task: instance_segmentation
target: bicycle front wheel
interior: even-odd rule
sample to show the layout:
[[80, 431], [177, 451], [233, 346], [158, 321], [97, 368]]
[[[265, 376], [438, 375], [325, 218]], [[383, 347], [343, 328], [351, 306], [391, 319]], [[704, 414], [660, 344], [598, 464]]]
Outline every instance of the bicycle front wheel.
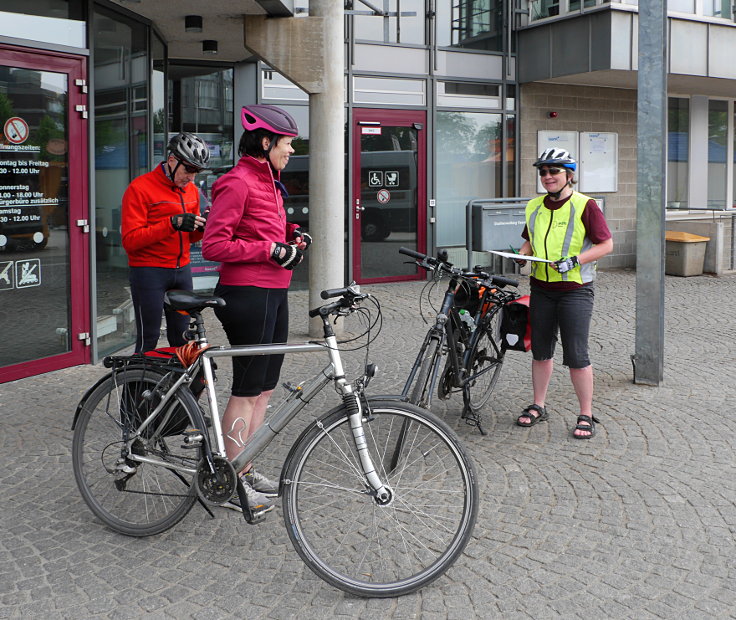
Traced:
[[505, 351], [501, 348], [500, 333], [500, 326], [501, 312], [493, 311], [484, 317], [478, 327], [481, 331], [467, 358], [466, 375], [465, 385], [463, 390], [464, 404], [474, 413], [478, 412], [487, 402], [499, 378], [503, 363]]
[[476, 519], [479, 499], [473, 465], [457, 437], [445, 424], [430, 412], [406, 403], [378, 400], [370, 401], [363, 422], [367, 446], [376, 472], [392, 493], [391, 501], [381, 506], [366, 480], [358, 455], [345, 408], [338, 407], [310, 426], [298, 439], [285, 469], [283, 507], [287, 531], [298, 553], [311, 570], [330, 584], [351, 594], [368, 597], [391, 597], [410, 593], [440, 577], [461, 554], [471, 535]]
[[[156, 370], [138, 368], [118, 371], [99, 384], [85, 400], [75, 425], [72, 448], [72, 459], [75, 478], [83, 499], [95, 515], [113, 530], [129, 536], [147, 536], [157, 534], [171, 528], [188, 513], [196, 499], [195, 474], [200, 457], [200, 447], [194, 446], [184, 447], [184, 430], [198, 428], [197, 403], [187, 389], [178, 390], [171, 401], [141, 432], [128, 449], [126, 442], [155, 408], [157, 401], [150, 397], [165, 374]], [[132, 455], [151, 460], [145, 463], [129, 457]]]

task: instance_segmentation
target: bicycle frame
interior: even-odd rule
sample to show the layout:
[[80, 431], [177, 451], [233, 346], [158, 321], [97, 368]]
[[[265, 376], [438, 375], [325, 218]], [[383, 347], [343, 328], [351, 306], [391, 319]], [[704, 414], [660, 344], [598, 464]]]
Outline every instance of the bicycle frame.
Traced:
[[[351, 384], [346, 380], [335, 334], [326, 336], [324, 344], [306, 343], [259, 345], [224, 346], [206, 349], [200, 356], [169, 389], [151, 414], [143, 421], [136, 436], [143, 430], [169, 402], [179, 388], [184, 384], [190, 382], [201, 364], [205, 376], [208, 401], [218, 449], [213, 450], [203, 433], [206, 458], [212, 468], [212, 454], [226, 458], [223, 435], [214, 383], [212, 363], [213, 358], [315, 352], [327, 350], [330, 362], [320, 373], [298, 385], [254, 434], [249, 438], [240, 454], [230, 462], [237, 473], [249, 462], [259, 455], [311, 400], [319, 392], [329, 383], [334, 381], [337, 391], [343, 398], [352, 397], [356, 405], [350, 412], [350, 426], [366, 479], [380, 500], [389, 497], [389, 492], [377, 474], [366, 446], [362, 421], [362, 405]], [[196, 473], [194, 469], [176, 466], [138, 455], [131, 452], [130, 460], [148, 463], [182, 471], [188, 473]], [[134, 441], [134, 437], [129, 440], [129, 445]]]
[[[426, 345], [430, 340], [435, 339], [439, 341], [440, 352], [446, 345], [451, 365], [459, 383], [453, 387], [462, 387], [462, 379], [464, 359], [459, 358], [457, 347], [458, 341], [452, 315], [457, 312], [454, 308], [456, 292], [459, 286], [457, 278], [452, 278], [445, 293], [441, 307], [436, 317], [435, 322], [426, 335], [420, 352], [424, 350]], [[418, 354], [401, 394], [402, 398], [407, 398], [411, 390], [411, 386], [422, 362], [422, 356]], [[428, 391], [429, 400], [427, 404], [430, 405], [440, 364], [435, 364], [430, 379], [430, 387]], [[476, 336], [474, 331], [463, 355], [466, 355], [473, 343]]]

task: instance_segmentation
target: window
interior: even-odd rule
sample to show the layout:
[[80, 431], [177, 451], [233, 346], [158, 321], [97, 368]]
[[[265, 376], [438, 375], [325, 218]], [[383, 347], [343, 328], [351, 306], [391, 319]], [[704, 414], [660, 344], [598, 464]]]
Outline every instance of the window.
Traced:
[[[457, 246], [466, 244], [465, 208], [469, 200], [479, 198], [494, 198], [514, 195], [513, 178], [513, 167], [515, 156], [514, 127], [514, 116], [506, 116], [506, 131], [504, 131], [504, 116], [500, 114], [461, 112], [438, 112], [436, 124], [437, 184], [437, 196], [438, 246]], [[504, 166], [509, 176], [504, 183]]]
[[131, 342], [135, 335], [135, 329], [132, 305], [128, 291], [127, 257], [122, 247], [120, 233], [122, 197], [131, 179], [149, 170], [150, 130], [148, 80], [151, 65], [147, 27], [99, 7], [94, 13], [92, 27], [95, 31], [94, 52], [95, 115], [94, 134], [95, 201], [98, 354], [102, 356]]
[[728, 125], [728, 102], [721, 100], [710, 100], [708, 107], [708, 192], [707, 207], [713, 209], [726, 209], [726, 194], [727, 172], [726, 160]]
[[[364, 4], [359, 0], [354, 0], [353, 5], [353, 11], [371, 14], [354, 15], [353, 19], [354, 35], [355, 39], [362, 40], [376, 41], [386, 43], [402, 43], [423, 45], [425, 41], [425, 11], [424, 0], [373, 0], [369, 3]], [[379, 9], [382, 13], [374, 13], [373, 7]]]
[[731, 0], [703, 0], [703, 14], [706, 16], [719, 17], [729, 19], [732, 17]]
[[688, 204], [689, 146], [689, 124], [690, 120], [689, 105], [689, 100], [684, 98], [668, 98], [668, 140], [667, 163], [667, 193], [668, 207], [675, 208], [686, 208]]
[[508, 4], [498, 0], [437, 0], [436, 11], [437, 45], [493, 51], [503, 51], [504, 26], [505, 22], [504, 7]]

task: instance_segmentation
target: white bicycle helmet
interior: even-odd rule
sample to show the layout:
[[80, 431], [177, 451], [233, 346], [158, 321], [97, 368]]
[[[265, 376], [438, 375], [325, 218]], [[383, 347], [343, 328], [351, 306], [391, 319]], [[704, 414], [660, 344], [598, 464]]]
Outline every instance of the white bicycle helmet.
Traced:
[[533, 164], [536, 168], [545, 165], [557, 165], [572, 171], [576, 171], [577, 166], [576, 161], [567, 150], [559, 148], [552, 147], [547, 149], [540, 155], [538, 160]]

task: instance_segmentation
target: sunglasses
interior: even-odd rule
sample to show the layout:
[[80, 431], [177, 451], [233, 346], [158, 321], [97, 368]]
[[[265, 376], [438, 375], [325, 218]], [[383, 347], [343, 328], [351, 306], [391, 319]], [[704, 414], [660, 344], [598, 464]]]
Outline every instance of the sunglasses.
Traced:
[[539, 176], [542, 177], [546, 176], [548, 174], [553, 176], [558, 174], [564, 171], [566, 169], [562, 168], [558, 168], [552, 167], [554, 168], [540, 168], [539, 171]]
[[201, 172], [201, 168], [189, 165], [184, 162], [180, 160], [178, 160], [181, 165], [187, 173], [191, 174], [195, 174]]

